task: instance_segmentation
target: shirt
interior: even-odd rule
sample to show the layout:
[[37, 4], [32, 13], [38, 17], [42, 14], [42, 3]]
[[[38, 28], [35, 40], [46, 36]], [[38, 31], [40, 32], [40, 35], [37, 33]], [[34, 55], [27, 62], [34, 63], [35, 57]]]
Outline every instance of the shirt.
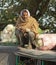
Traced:
[[22, 18], [20, 16], [17, 20], [16, 27], [18, 30], [21, 26], [22, 29], [29, 29], [36, 34], [38, 34], [38, 29], [39, 25], [35, 18], [34, 18], [31, 16], [29, 16], [26, 20], [22, 20]]

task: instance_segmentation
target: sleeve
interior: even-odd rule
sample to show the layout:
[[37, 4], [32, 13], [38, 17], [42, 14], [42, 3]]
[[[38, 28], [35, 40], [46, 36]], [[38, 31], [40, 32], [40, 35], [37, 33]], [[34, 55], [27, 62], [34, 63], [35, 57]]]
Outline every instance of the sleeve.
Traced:
[[16, 22], [16, 25], [15, 25], [18, 30], [19, 25], [20, 21], [19, 23], [19, 17]]
[[32, 28], [34, 33], [36, 34], [34, 35], [38, 34], [39, 23], [38, 25], [38, 23], [34, 18]]

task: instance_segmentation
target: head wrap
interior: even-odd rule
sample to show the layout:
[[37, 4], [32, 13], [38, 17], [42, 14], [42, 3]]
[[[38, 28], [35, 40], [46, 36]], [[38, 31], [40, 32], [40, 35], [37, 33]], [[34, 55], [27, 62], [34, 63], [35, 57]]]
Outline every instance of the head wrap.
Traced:
[[30, 15], [30, 14], [29, 10], [25, 9], [24, 9], [20, 12], [20, 16], [22, 16], [22, 15], [25, 10], [28, 14], [29, 17]]

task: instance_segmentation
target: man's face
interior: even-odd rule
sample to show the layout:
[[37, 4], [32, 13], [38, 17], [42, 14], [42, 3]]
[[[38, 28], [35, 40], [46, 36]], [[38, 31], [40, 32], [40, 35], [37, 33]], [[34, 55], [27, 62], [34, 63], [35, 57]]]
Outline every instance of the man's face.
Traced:
[[23, 12], [22, 17], [25, 21], [28, 17], [28, 12]]

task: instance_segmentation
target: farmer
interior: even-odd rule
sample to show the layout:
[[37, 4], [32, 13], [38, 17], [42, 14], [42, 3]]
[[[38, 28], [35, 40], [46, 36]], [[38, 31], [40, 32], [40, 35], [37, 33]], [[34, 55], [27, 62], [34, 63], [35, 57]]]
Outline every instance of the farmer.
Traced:
[[35, 18], [33, 18], [30, 14], [30, 13], [27, 9], [23, 9], [20, 13], [20, 15], [16, 22], [16, 29], [15, 33], [17, 37], [20, 41], [20, 45], [24, 47], [24, 44], [28, 44], [30, 40], [30, 42], [33, 48], [35, 48], [35, 43], [36, 45], [35, 39], [38, 33], [38, 29], [39, 25]]

